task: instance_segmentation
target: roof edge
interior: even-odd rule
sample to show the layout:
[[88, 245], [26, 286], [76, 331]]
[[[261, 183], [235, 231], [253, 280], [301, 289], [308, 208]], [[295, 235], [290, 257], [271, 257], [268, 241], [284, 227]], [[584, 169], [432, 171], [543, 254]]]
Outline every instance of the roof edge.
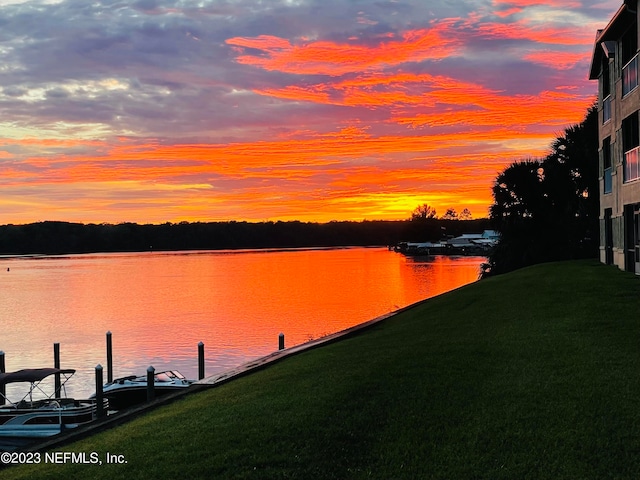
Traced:
[[599, 44], [606, 39], [608, 35], [618, 24], [626, 12], [634, 14], [636, 13], [637, 0], [623, 0], [623, 4], [619, 8], [604, 29], [597, 29], [589, 72], [589, 79], [592, 80], [597, 79], [599, 74], [599, 65], [601, 57], [604, 53], [604, 51]]

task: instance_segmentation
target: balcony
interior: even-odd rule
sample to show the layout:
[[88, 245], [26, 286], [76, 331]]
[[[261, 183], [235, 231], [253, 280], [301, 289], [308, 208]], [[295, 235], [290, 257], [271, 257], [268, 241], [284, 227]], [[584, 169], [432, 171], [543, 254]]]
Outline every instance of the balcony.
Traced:
[[623, 68], [622, 73], [622, 95], [623, 97], [635, 89], [638, 85], [638, 54], [633, 59], [628, 62]]
[[[631, 150], [627, 151], [624, 156], [624, 182], [628, 182], [640, 178], [640, 170], [639, 153], [640, 147], [636, 147]], [[605, 180], [605, 187], [606, 185], [606, 178]]]

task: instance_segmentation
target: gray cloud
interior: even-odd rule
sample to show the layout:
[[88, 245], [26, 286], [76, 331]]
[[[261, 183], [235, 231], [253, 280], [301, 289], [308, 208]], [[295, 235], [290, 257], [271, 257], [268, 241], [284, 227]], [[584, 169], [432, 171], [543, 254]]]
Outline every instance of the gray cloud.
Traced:
[[[318, 0], [297, 2], [273, 1], [258, 3], [252, 0], [197, 2], [160, 0], [140, 0], [135, 2], [67, 0], [56, 4], [25, 3], [0, 7], [0, 83], [0, 107], [5, 121], [37, 127], [56, 122], [100, 124], [106, 132], [154, 137], [233, 138], [238, 129], [248, 130], [275, 124], [297, 126], [301, 119], [327, 118], [361, 114], [359, 109], [273, 99], [247, 92], [256, 88], [280, 88], [293, 85], [313, 85], [328, 80], [321, 76], [304, 76], [265, 71], [236, 62], [236, 52], [224, 42], [229, 38], [269, 35], [292, 40], [302, 38], [373, 45], [380, 42], [379, 35], [426, 27], [441, 18], [465, 18], [472, 12], [489, 17], [492, 6], [489, 2], [460, 1], [429, 5], [423, 2]], [[545, 67], [530, 64], [507, 56], [491, 58], [492, 65], [487, 65], [487, 51], [505, 49], [526, 40], [478, 40], [472, 38], [473, 32], [461, 29], [455, 33], [467, 43], [470, 57], [403, 65], [403, 70], [473, 79], [488, 87], [513, 93], [534, 94], [541, 89]], [[603, 13], [597, 2], [586, 2], [577, 11], [582, 15], [592, 16]], [[492, 16], [495, 22], [509, 21]]]

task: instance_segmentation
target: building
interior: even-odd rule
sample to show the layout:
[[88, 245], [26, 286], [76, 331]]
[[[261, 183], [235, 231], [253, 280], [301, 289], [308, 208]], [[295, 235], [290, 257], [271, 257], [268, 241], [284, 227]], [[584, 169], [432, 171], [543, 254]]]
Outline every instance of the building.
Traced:
[[589, 78], [598, 82], [599, 145], [600, 167], [600, 259], [603, 263], [616, 265], [620, 268], [640, 274], [640, 163], [639, 159], [640, 141], [640, 90], [638, 86], [638, 0], [624, 0], [623, 4], [605, 28], [597, 31], [591, 63]]

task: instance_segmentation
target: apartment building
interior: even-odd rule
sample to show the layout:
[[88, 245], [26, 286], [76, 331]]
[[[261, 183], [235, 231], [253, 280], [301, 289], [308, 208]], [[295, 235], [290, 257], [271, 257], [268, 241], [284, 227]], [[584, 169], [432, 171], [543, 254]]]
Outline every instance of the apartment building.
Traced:
[[640, 96], [638, 65], [638, 0], [626, 0], [605, 28], [597, 31], [590, 68], [589, 79], [598, 80], [599, 143], [600, 166], [600, 259], [603, 263], [616, 265], [620, 268], [640, 274], [640, 124], [639, 120]]

